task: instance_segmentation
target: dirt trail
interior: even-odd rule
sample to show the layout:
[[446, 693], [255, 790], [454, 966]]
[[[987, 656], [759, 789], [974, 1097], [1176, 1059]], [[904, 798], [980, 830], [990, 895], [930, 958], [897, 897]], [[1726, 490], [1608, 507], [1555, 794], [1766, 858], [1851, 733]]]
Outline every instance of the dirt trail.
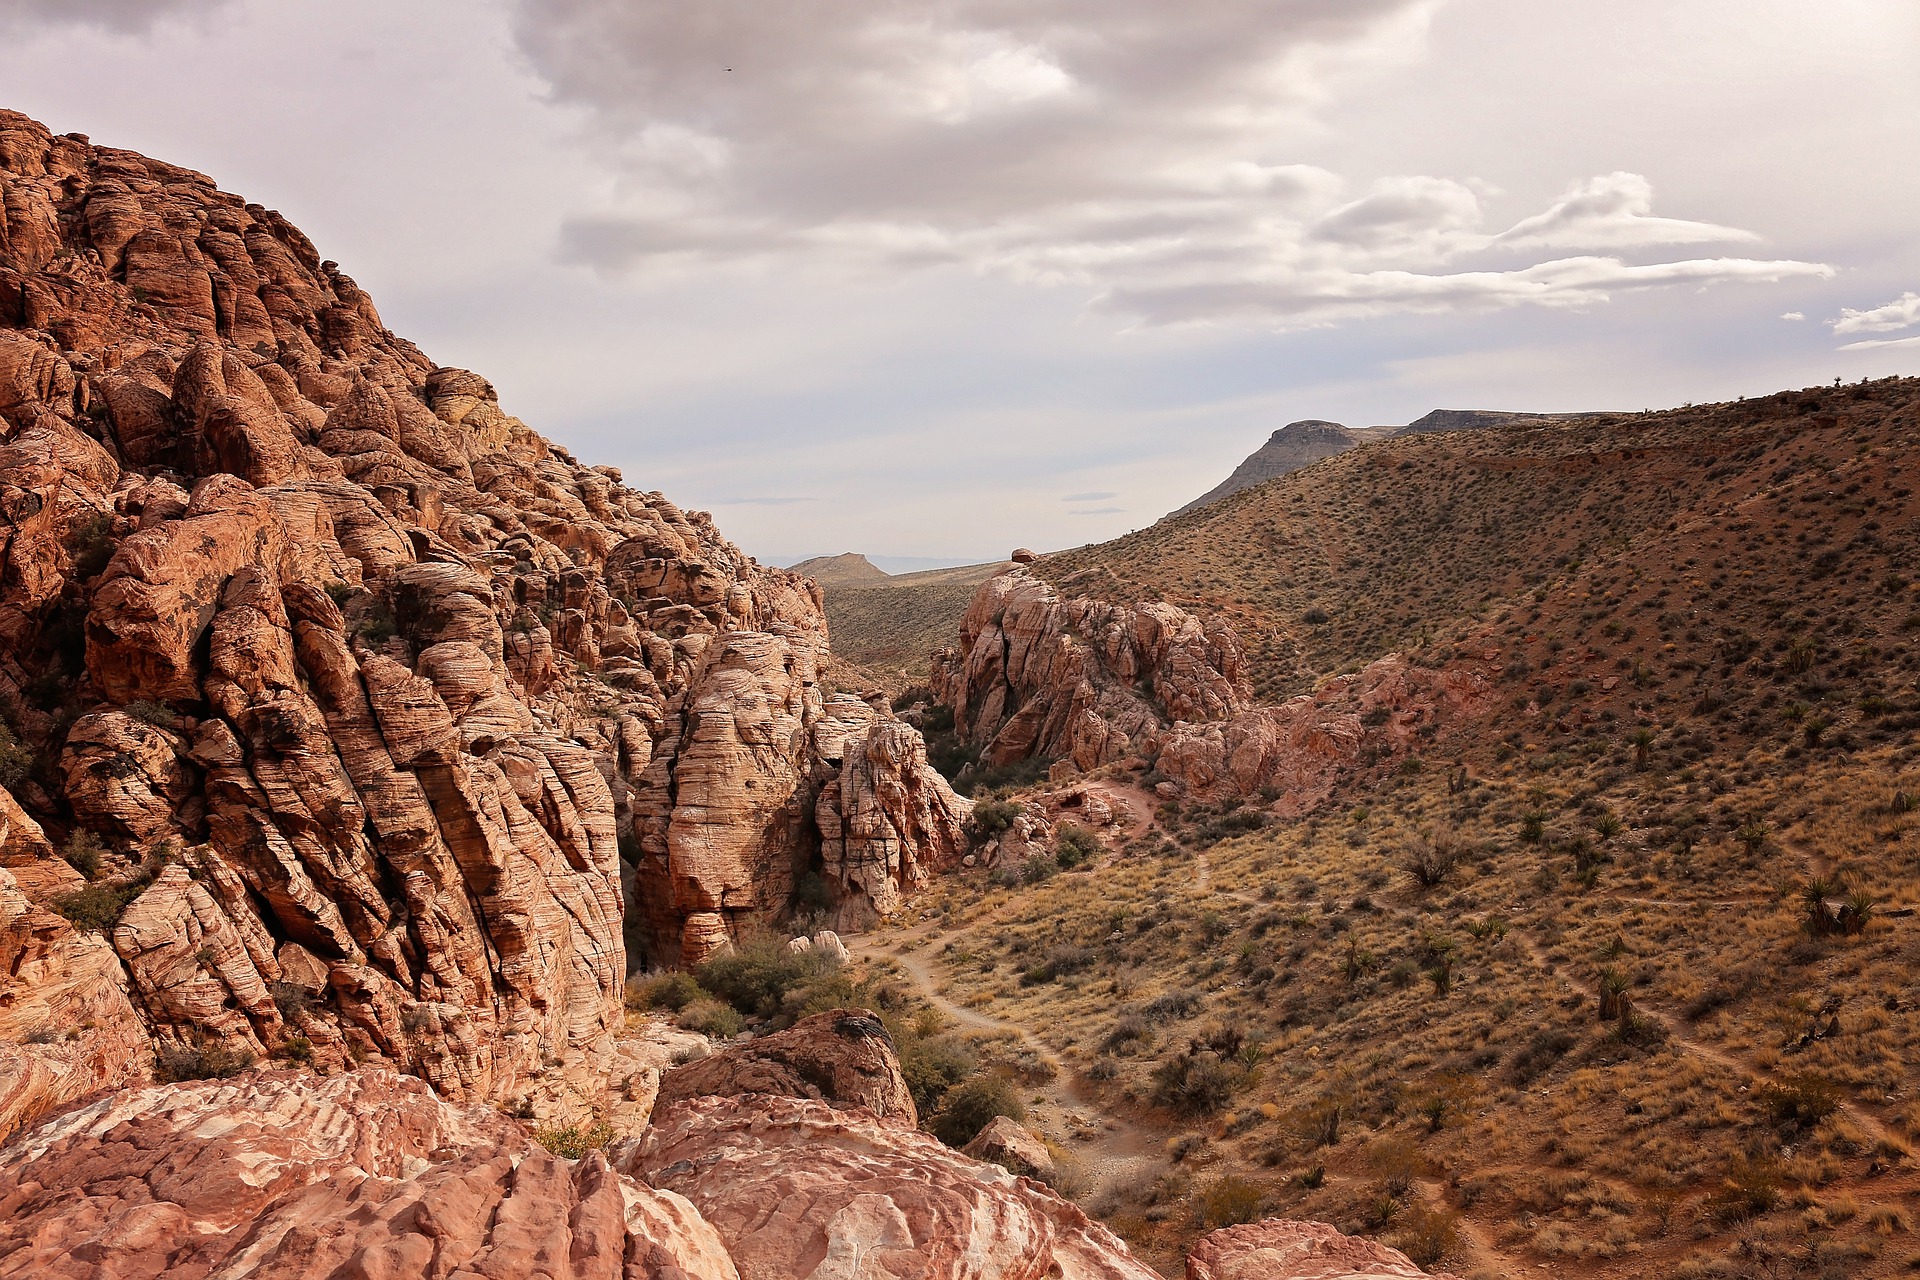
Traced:
[[1021, 1087], [1028, 1109], [1027, 1124], [1075, 1160], [1091, 1190], [1148, 1177], [1165, 1167], [1163, 1136], [1104, 1109], [1098, 1098], [1080, 1090], [1069, 1063], [1026, 1027], [953, 1002], [944, 995], [933, 961], [917, 949], [928, 941], [929, 929], [923, 927], [899, 934], [849, 939], [857, 958], [897, 964], [923, 997], [961, 1028], [996, 1034], [1011, 1034], [1054, 1071], [1051, 1080]]

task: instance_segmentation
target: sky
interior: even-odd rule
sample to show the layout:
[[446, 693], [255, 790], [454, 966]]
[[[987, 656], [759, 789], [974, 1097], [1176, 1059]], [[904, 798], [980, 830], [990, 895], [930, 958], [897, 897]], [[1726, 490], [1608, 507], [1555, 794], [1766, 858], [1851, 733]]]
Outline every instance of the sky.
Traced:
[[53, 127], [192, 167], [289, 217], [376, 298], [385, 322], [440, 362], [485, 373], [508, 410], [582, 457], [716, 517], [725, 533], [767, 562], [857, 550], [896, 570], [1078, 545], [1139, 529], [1211, 486], [1286, 421], [1318, 417], [1360, 426], [1409, 421], [1435, 407], [1555, 411], [1665, 407], [1920, 369], [1920, 5], [1903, 0], [897, 0], [0, 0], [0, 101]]

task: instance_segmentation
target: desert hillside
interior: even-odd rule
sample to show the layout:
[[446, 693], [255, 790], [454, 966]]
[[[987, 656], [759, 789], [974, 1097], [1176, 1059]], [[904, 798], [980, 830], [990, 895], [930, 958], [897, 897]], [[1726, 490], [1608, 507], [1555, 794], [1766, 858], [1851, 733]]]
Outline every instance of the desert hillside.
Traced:
[[1077, 779], [986, 800], [996, 813], [1060, 815], [1059, 787], [1117, 787], [1152, 815], [1114, 855], [1092, 858], [1035, 850], [952, 890], [937, 974], [954, 1001], [1035, 1030], [1117, 1114], [1140, 1108], [1177, 1144], [1170, 1171], [1111, 1194], [1098, 1209], [1144, 1248], [1176, 1247], [1224, 1193], [1378, 1235], [1477, 1275], [1895, 1275], [1909, 1267], [1920, 1014], [1904, 993], [1914, 958], [1920, 846], [1920, 510], [1913, 491], [1920, 380], [1893, 379], [1650, 414], [1401, 437], [1365, 445], [1113, 543], [1054, 556], [982, 589], [935, 681], [978, 768], [1038, 759]]

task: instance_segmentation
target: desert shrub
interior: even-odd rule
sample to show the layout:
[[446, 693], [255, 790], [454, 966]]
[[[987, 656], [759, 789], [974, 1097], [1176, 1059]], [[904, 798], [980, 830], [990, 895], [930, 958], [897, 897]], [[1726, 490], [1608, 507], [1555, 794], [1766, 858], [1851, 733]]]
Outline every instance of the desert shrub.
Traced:
[[1707, 1198], [1706, 1207], [1710, 1215], [1724, 1226], [1746, 1221], [1770, 1211], [1778, 1204], [1781, 1190], [1781, 1173], [1776, 1163], [1772, 1159], [1736, 1156], [1721, 1187]]
[[1060, 867], [1070, 869], [1097, 856], [1101, 849], [1101, 842], [1093, 831], [1077, 823], [1062, 822], [1055, 829], [1055, 857]]
[[173, 729], [178, 722], [178, 718], [172, 710], [161, 703], [149, 700], [137, 700], [127, 704], [123, 709], [131, 717], [158, 728]]
[[1817, 1074], [1801, 1073], [1768, 1083], [1760, 1090], [1759, 1099], [1775, 1126], [1791, 1133], [1811, 1129], [1836, 1111], [1841, 1103], [1841, 1090], [1833, 1081]]
[[1005, 832], [1024, 811], [1024, 806], [1017, 802], [988, 796], [975, 801], [972, 811], [973, 824], [984, 836], [991, 837]]
[[1143, 1011], [1148, 1018], [1158, 1021], [1190, 1017], [1200, 1008], [1201, 998], [1198, 994], [1190, 991], [1171, 991], [1156, 997], [1147, 1003]]
[[1458, 842], [1450, 832], [1436, 831], [1421, 834], [1403, 853], [1403, 867], [1419, 887], [1431, 889], [1444, 882], [1461, 860], [1462, 851]]
[[1162, 1060], [1153, 1072], [1152, 1099], [1157, 1104], [1187, 1115], [1211, 1115], [1222, 1108], [1245, 1077], [1245, 1071], [1211, 1048], [1192, 1046]]
[[1537, 1032], [1510, 1060], [1507, 1071], [1508, 1077], [1515, 1085], [1523, 1087], [1530, 1084], [1560, 1060], [1574, 1045], [1575, 1037], [1563, 1029], [1547, 1028]]
[[833, 907], [835, 895], [832, 885], [820, 873], [808, 871], [796, 879], [793, 895], [794, 910], [802, 912], [824, 912]]
[[964, 781], [955, 783], [955, 789], [962, 794], [971, 795], [1003, 788], [1019, 788], [1031, 786], [1045, 780], [1053, 762], [1052, 757], [1033, 757], [978, 770]]
[[274, 982], [269, 985], [269, 991], [282, 1020], [289, 1024], [297, 1024], [312, 1007], [313, 998], [307, 990], [293, 983]]
[[273, 1057], [280, 1060], [309, 1065], [313, 1059], [313, 1042], [306, 1036], [296, 1034], [285, 1037], [273, 1052]]
[[1022, 985], [1035, 985], [1053, 981], [1062, 976], [1082, 971], [1094, 963], [1095, 955], [1090, 948], [1074, 944], [1062, 944], [1049, 950], [1041, 964], [1029, 969], [1022, 974]]
[[976, 1075], [948, 1090], [938, 1109], [926, 1126], [934, 1136], [951, 1147], [964, 1147], [998, 1116], [1005, 1116], [1017, 1120], [1025, 1119], [1026, 1111], [1011, 1081], [998, 1073]]
[[101, 859], [105, 850], [98, 838], [90, 831], [84, 828], [76, 828], [61, 849], [61, 856], [76, 871], [88, 880], [92, 880], [98, 875]]
[[1426, 1171], [1426, 1162], [1417, 1144], [1410, 1139], [1401, 1137], [1383, 1139], [1369, 1151], [1368, 1160], [1377, 1178], [1380, 1189], [1387, 1195], [1397, 1198], [1404, 1197], [1416, 1179]]
[[238, 1074], [253, 1065], [256, 1057], [250, 1049], [230, 1047], [223, 1041], [208, 1042], [203, 1035], [197, 1034], [191, 1042], [162, 1045], [156, 1049], [154, 1072], [157, 1081], [163, 1083], [204, 1079], [225, 1079]]
[[663, 1008], [677, 1013], [696, 1000], [713, 998], [691, 974], [679, 970], [660, 974], [630, 979], [626, 984], [625, 995], [626, 1008], [632, 1010]]
[[130, 880], [113, 883], [93, 883], [54, 899], [52, 905], [55, 912], [63, 916], [78, 929], [94, 932], [106, 932], [116, 925], [128, 906], [152, 881], [137, 876]]
[[678, 1012], [676, 1023], [683, 1029], [716, 1038], [730, 1038], [739, 1034], [743, 1026], [742, 1014], [733, 1006], [711, 998], [693, 1000]]
[[787, 993], [835, 967], [827, 956], [811, 950], [797, 953], [786, 951], [784, 944], [768, 935], [746, 940], [735, 949], [712, 956], [695, 970], [699, 985], [743, 1013], [769, 1017], [780, 1009]]
[[1043, 854], [1037, 854], [1028, 858], [1022, 866], [1022, 877], [1027, 884], [1038, 884], [1050, 878], [1060, 870], [1060, 864], [1053, 858]]
[[1398, 1215], [1398, 1227], [1392, 1239], [1392, 1244], [1421, 1268], [1431, 1268], [1459, 1244], [1459, 1235], [1456, 1215], [1445, 1209], [1415, 1205], [1409, 1207]]
[[597, 1118], [590, 1123], [575, 1123], [564, 1126], [538, 1128], [535, 1132], [535, 1138], [554, 1155], [563, 1159], [576, 1160], [605, 1147], [620, 1135], [605, 1121]]
[[11, 728], [0, 721], [0, 786], [11, 788], [25, 779], [33, 769], [35, 758], [33, 752], [19, 743]]
[[895, 1034], [895, 1039], [901, 1071], [920, 1115], [934, 1114], [949, 1091], [973, 1075], [978, 1067], [977, 1057], [965, 1043], [946, 1036], [920, 1036]]
[[1113, 1052], [1128, 1046], [1143, 1046], [1151, 1044], [1154, 1037], [1152, 1026], [1147, 1018], [1136, 1012], [1130, 1012], [1122, 1015], [1103, 1040], [1102, 1047], [1106, 1052]]
[[1210, 1185], [1202, 1196], [1202, 1214], [1207, 1226], [1220, 1227], [1243, 1224], [1257, 1220], [1262, 1214], [1264, 1194], [1259, 1184], [1237, 1175], [1226, 1174]]
[[92, 513], [77, 519], [70, 525], [64, 544], [72, 560], [74, 577], [78, 580], [90, 579], [105, 568], [115, 550], [112, 534], [113, 518], [107, 513]]

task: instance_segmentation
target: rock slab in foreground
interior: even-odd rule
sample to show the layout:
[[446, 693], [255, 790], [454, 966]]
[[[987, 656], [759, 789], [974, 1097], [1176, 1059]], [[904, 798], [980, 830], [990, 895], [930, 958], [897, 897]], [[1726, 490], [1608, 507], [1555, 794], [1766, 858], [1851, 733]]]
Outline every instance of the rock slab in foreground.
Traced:
[[1347, 1236], [1326, 1223], [1273, 1219], [1222, 1229], [1203, 1238], [1186, 1260], [1186, 1280], [1460, 1280], [1450, 1273], [1426, 1273], [1403, 1254], [1371, 1241]]
[[579, 1162], [562, 1161], [538, 1146], [524, 1128], [484, 1107], [458, 1108], [437, 1100], [423, 1082], [381, 1068], [324, 1079], [287, 1073], [123, 1091], [50, 1122], [7, 1151], [0, 1163], [0, 1277], [198, 1280], [212, 1274], [298, 1280], [350, 1275], [362, 1280], [413, 1280], [454, 1275], [645, 1280], [738, 1280], [719, 1236], [686, 1200], [617, 1175], [598, 1152]]
[[666, 1072], [661, 1080], [655, 1107], [701, 1096], [735, 1097], [747, 1094], [793, 1097], [828, 1102], [841, 1107], [862, 1107], [880, 1118], [894, 1120], [910, 1128], [917, 1123], [916, 1109], [885, 1027], [873, 1013], [857, 1009], [841, 1009], [809, 1016], [786, 1030], [734, 1045], [693, 1063]]

